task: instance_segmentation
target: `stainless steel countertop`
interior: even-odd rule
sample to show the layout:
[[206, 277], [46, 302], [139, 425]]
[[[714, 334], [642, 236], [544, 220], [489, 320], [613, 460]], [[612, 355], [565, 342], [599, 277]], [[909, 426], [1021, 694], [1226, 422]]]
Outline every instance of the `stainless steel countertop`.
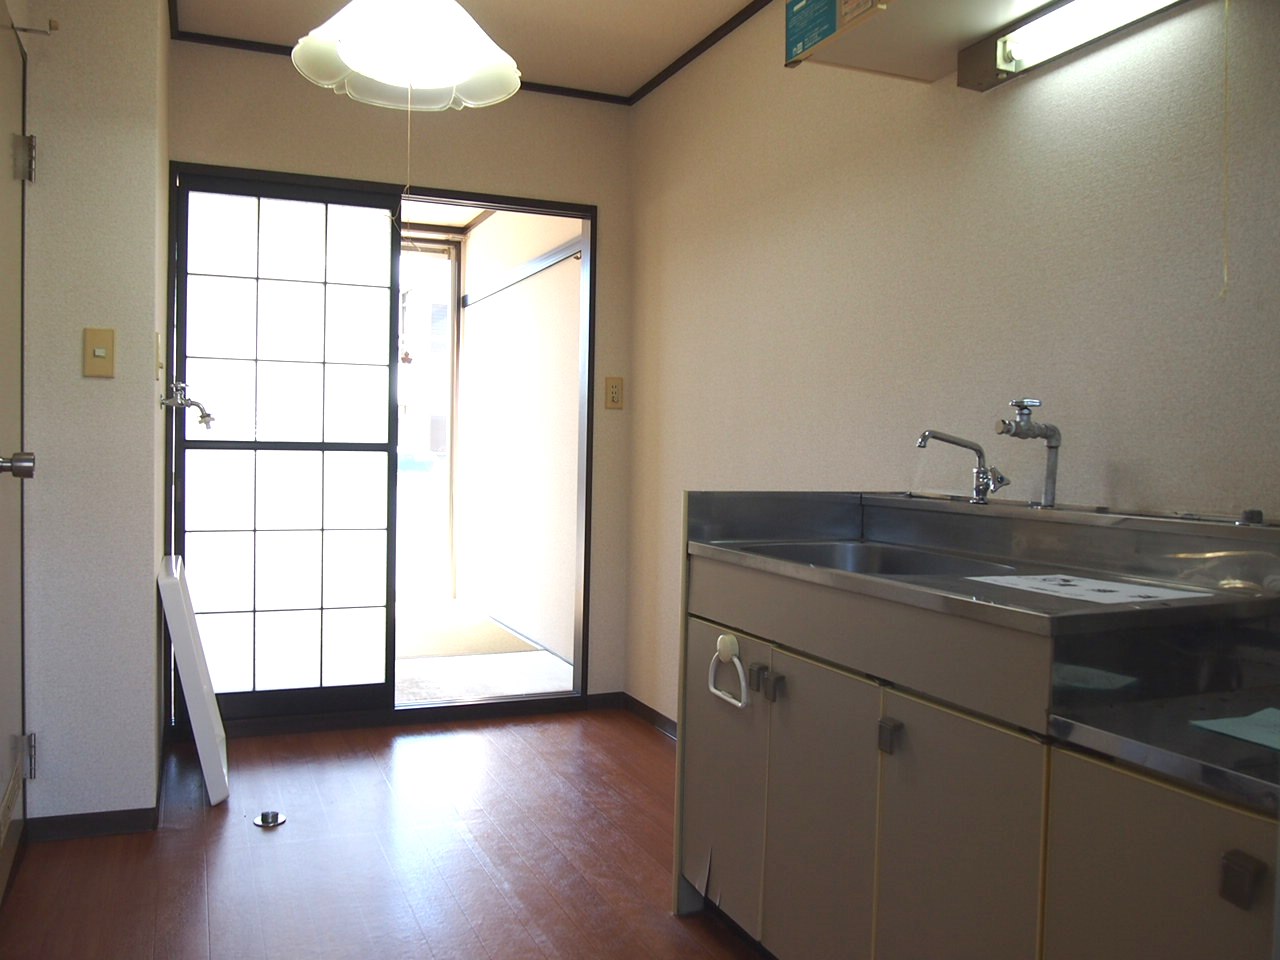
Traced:
[[[1080, 508], [1041, 510], [1010, 504], [974, 505], [951, 498], [928, 498], [910, 494], [754, 493], [690, 493], [687, 551], [691, 554], [916, 607], [1047, 636], [1098, 632], [1123, 627], [1169, 626], [1213, 619], [1237, 619], [1280, 613], [1280, 528], [1175, 517], [1164, 518], [1114, 514]], [[765, 556], [739, 549], [745, 541], [809, 539], [869, 540], [975, 557], [1012, 566], [1016, 575], [1064, 574], [1205, 593], [1209, 596], [1114, 605], [1073, 600], [958, 576], [888, 576], [853, 573]]]
[[[1280, 602], [1273, 598], [1198, 587], [1194, 589], [1211, 595], [1117, 605], [1102, 605], [950, 575], [887, 576], [853, 573], [775, 558], [741, 549], [737, 541], [702, 542], [688, 541], [689, 554], [953, 616], [957, 616], [1045, 636], [1090, 633], [1126, 627], [1152, 627], [1258, 616], [1280, 610]], [[1017, 575], [1065, 574], [1187, 590], [1186, 584], [1029, 562], [1014, 564]]]

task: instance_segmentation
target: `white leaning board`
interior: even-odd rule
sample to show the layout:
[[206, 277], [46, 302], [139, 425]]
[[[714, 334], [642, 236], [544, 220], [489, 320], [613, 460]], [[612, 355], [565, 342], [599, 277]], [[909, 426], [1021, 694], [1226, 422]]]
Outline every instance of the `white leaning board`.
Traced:
[[229, 790], [226, 737], [199, 634], [185, 576], [181, 557], [169, 556], [163, 558], [158, 585], [185, 699], [190, 717], [210, 804], [215, 806], [228, 798]]

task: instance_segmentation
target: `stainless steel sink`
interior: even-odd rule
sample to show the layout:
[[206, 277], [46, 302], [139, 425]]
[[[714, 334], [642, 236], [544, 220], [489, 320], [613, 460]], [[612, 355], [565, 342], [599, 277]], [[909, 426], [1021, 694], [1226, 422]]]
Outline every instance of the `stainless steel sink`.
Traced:
[[876, 576], [987, 576], [1013, 573], [1014, 567], [990, 561], [878, 542], [837, 540], [833, 541], [776, 541], [733, 544], [734, 548], [755, 554], [813, 566]]

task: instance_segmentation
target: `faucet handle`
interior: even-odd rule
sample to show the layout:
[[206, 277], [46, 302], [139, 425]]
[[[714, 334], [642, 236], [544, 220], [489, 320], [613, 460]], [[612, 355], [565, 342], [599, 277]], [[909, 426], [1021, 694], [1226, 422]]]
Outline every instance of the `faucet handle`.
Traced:
[[1038, 408], [1043, 404], [1039, 399], [1029, 398], [1011, 400], [1009, 405], [1018, 409], [1019, 413], [1029, 413], [1029, 408]]
[[988, 468], [990, 487], [990, 492], [994, 493], [1003, 487], [1009, 485], [1011, 481], [994, 465], [990, 465]]

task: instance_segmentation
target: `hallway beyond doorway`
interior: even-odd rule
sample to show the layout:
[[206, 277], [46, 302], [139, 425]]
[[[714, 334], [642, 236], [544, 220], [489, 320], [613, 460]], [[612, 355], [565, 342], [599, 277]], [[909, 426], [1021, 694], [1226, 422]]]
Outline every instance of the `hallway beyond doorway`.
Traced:
[[518, 635], [486, 615], [480, 607], [453, 598], [433, 601], [397, 604], [397, 656], [395, 662], [395, 706], [399, 708], [433, 704], [571, 692], [573, 685], [572, 664]]

